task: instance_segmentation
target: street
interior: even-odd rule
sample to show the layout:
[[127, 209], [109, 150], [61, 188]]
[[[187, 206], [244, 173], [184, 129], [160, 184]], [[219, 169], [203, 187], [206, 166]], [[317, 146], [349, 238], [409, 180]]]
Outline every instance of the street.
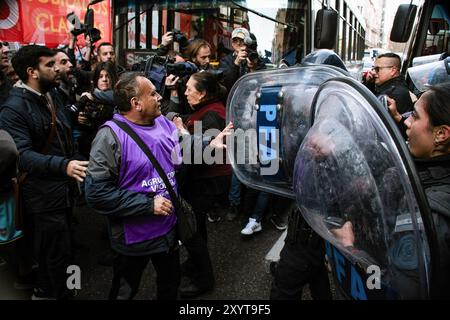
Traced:
[[[267, 215], [263, 222], [263, 230], [248, 239], [240, 235], [240, 230], [248, 219], [242, 216], [233, 222], [229, 222], [224, 219], [217, 223], [207, 223], [209, 235], [208, 244], [216, 278], [216, 285], [213, 290], [196, 298], [202, 300], [258, 300], [269, 299], [271, 276], [264, 261], [265, 256], [282, 232], [276, 229], [269, 221]], [[74, 262], [81, 268], [81, 289], [78, 293], [76, 300], [98, 300], [107, 299], [112, 279], [112, 267], [108, 267], [98, 264], [98, 259], [109, 249], [109, 241], [105, 236], [105, 218], [95, 213], [86, 206], [75, 208], [75, 214], [79, 223], [75, 225], [75, 237], [85, 248], [77, 249]], [[0, 271], [1, 278], [0, 299], [28, 299], [31, 294], [29, 291], [21, 291], [13, 289], [13, 281], [12, 270]], [[150, 263], [143, 275], [140, 289], [136, 299], [155, 299], [156, 288], [153, 268]], [[186, 258], [186, 252], [182, 246], [181, 251], [181, 262]], [[218, 212], [223, 218], [227, 209], [219, 209]]]

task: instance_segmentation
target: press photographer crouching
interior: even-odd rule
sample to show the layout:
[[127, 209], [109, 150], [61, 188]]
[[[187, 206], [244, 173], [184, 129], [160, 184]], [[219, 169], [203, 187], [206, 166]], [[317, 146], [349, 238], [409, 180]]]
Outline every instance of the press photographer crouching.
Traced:
[[113, 117], [114, 111], [113, 87], [118, 79], [115, 67], [111, 62], [100, 62], [94, 71], [93, 82], [95, 86], [93, 90], [89, 93], [83, 93], [80, 99], [77, 103], [73, 104], [67, 106], [68, 110], [76, 117], [79, 124], [80, 135], [78, 142], [79, 153], [88, 160], [92, 142], [100, 126]]

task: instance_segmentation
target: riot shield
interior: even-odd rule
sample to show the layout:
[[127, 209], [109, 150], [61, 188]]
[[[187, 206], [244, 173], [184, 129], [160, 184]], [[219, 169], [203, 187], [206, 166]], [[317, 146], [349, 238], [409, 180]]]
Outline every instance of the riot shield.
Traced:
[[430, 297], [432, 269], [436, 264], [437, 258], [435, 233], [426, 198], [406, 145], [392, 119], [372, 93], [359, 83], [350, 78], [336, 78], [327, 81], [318, 89], [311, 107], [311, 126], [298, 151], [294, 172], [294, 189], [298, 205], [305, 219], [318, 234], [326, 240], [327, 256], [338, 290], [344, 297], [352, 299], [414, 299]]
[[446, 59], [433, 62], [412, 67], [407, 70], [408, 74], [417, 90], [422, 93], [426, 91], [428, 85], [434, 85], [445, 82], [450, 81], [450, 57], [447, 57]]
[[230, 92], [227, 104], [227, 120], [234, 123], [235, 133], [231, 142], [227, 140], [227, 155], [230, 160], [234, 171], [239, 180], [250, 187], [294, 199], [292, 177], [296, 154], [301, 142], [309, 129], [311, 103], [318, 88], [323, 82], [331, 78], [348, 75], [344, 70], [331, 66], [315, 66], [298, 67], [250, 73], [244, 76], [237, 81]]

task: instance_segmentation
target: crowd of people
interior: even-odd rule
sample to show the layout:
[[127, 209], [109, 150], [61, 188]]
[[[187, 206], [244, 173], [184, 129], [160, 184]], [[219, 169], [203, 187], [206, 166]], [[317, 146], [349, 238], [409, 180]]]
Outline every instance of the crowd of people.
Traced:
[[[214, 215], [216, 206], [226, 206], [231, 182], [231, 166], [224, 160], [222, 164], [171, 165], [171, 156], [183, 135], [196, 140], [195, 123], [201, 123], [202, 134], [213, 128], [223, 132], [219, 137], [202, 135], [203, 148], [224, 149], [222, 140], [232, 126], [226, 126], [224, 102], [228, 93], [226, 83], [230, 86], [243, 74], [257, 70], [251, 66], [258, 61], [248, 59], [244, 38], [251, 34], [243, 28], [233, 33], [235, 52], [225, 59], [237, 54], [232, 67], [223, 62], [221, 71], [214, 70], [210, 65], [211, 45], [203, 39], [194, 39], [181, 53], [170, 51], [174, 35], [166, 33], [157, 51], [161, 55], [172, 55], [176, 61], [192, 63], [198, 72], [182, 76], [167, 74], [163, 89], [158, 92], [152, 82], [139, 72], [127, 72], [117, 62], [113, 46], [109, 43], [100, 43], [95, 51], [87, 36], [85, 54], [77, 61], [74, 50], [77, 39], [70, 32], [70, 43], [67, 49], [50, 49], [44, 46], [30, 45], [20, 48], [11, 59], [7, 42], [1, 42], [1, 96], [0, 125], [3, 136], [18, 149], [6, 158], [8, 173], [2, 186], [2, 193], [11, 198], [16, 196], [11, 178], [15, 177], [20, 194], [20, 239], [14, 242], [18, 260], [16, 287], [32, 288], [32, 299], [71, 299], [75, 293], [66, 287], [66, 267], [73, 263], [73, 239], [74, 207], [85, 202], [98, 213], [106, 216], [112, 256], [105, 263], [114, 267], [110, 299], [131, 299], [137, 294], [142, 271], [151, 259], [157, 273], [158, 299], [171, 299], [196, 296], [214, 288], [215, 278], [207, 244], [206, 221], [217, 222], [222, 218]], [[195, 237], [185, 245], [189, 258], [181, 264], [175, 225], [174, 205], [159, 175], [145, 156], [115, 122], [126, 122], [151, 147], [179, 194], [191, 203], [197, 217], [197, 232]], [[245, 192], [238, 181], [233, 180], [238, 189], [238, 202]], [[232, 221], [242, 211], [234, 202]], [[235, 68], [245, 70], [239, 75], [228, 75]], [[266, 202], [260, 209], [264, 210], [270, 206]], [[11, 236], [5, 243], [14, 240]], [[19, 212], [18, 207], [10, 210]]]
[[[188, 165], [182, 162], [185, 158], [179, 147], [182, 139], [201, 140], [202, 148], [213, 148], [218, 152], [226, 147], [223, 140], [233, 125], [227, 125], [225, 103], [230, 90], [239, 78], [248, 73], [267, 68], [257, 53], [257, 39], [246, 28], [236, 28], [232, 34], [232, 52], [223, 57], [218, 71], [210, 65], [212, 46], [203, 39], [191, 40], [181, 53], [172, 51], [173, 33], [163, 35], [157, 54], [171, 56], [175, 62], [192, 64], [197, 71], [186, 75], [167, 74], [161, 89], [143, 73], [127, 71], [118, 64], [112, 43], [100, 43], [95, 50], [87, 37], [85, 54], [80, 61], [75, 58], [76, 37], [70, 33], [70, 46], [65, 50], [54, 50], [37, 44], [21, 47], [10, 60], [8, 44], [0, 40], [0, 106], [1, 176], [0, 194], [11, 215], [20, 212], [20, 223], [17, 215], [2, 243], [14, 242], [18, 263], [16, 283], [32, 289], [32, 299], [72, 299], [76, 292], [66, 287], [67, 267], [73, 263], [73, 237], [74, 207], [85, 201], [88, 206], [107, 218], [107, 232], [111, 243], [113, 277], [108, 299], [132, 299], [137, 294], [144, 269], [151, 260], [156, 272], [157, 298], [170, 300], [197, 296], [214, 288], [215, 283], [214, 268], [208, 249], [207, 222], [214, 223], [224, 218], [215, 213], [217, 206], [228, 207], [227, 220], [232, 221], [245, 214], [246, 223], [240, 234], [247, 237], [262, 231], [263, 216], [273, 204], [271, 220], [279, 231], [287, 228], [287, 222], [279, 218], [290, 211], [289, 234], [278, 265], [273, 268], [272, 299], [300, 299], [304, 287], [308, 282], [315, 299], [331, 299], [331, 293], [324, 261], [325, 252], [323, 240], [307, 225], [290, 200], [242, 186], [223, 156], [223, 161], [213, 164], [196, 161], [194, 151]], [[441, 247], [444, 256], [448, 257], [449, 168], [450, 134], [448, 84], [435, 87], [418, 99], [412, 94], [400, 73], [401, 59], [394, 54], [385, 54], [378, 57], [364, 83], [377, 95], [387, 95], [391, 114], [400, 127], [406, 125], [405, 137], [409, 139], [411, 154], [418, 159], [418, 166], [428, 172], [423, 181], [434, 193], [438, 185], [441, 197], [432, 198], [431, 204], [437, 203], [437, 209], [433, 211], [439, 220]], [[138, 136], [151, 151], [176, 192], [191, 204], [196, 215], [197, 233], [184, 245], [188, 254], [187, 260], [181, 263], [176, 228], [175, 202], [156, 167], [136, 141], [134, 135]], [[350, 237], [348, 232], [336, 232], [344, 239]], [[211, 130], [222, 133], [216, 136], [208, 135]], [[448, 267], [447, 259], [442, 259], [442, 268]], [[439, 167], [439, 178], [434, 173], [434, 167]]]

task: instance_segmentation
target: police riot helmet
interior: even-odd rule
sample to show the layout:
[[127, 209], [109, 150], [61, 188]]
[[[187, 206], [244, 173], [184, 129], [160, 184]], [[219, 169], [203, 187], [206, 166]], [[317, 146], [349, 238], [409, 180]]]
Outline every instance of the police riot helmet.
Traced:
[[316, 51], [314, 51], [309, 54], [302, 60], [301, 64], [304, 65], [312, 65], [323, 64], [335, 66], [347, 71], [347, 68], [346, 68], [344, 63], [340, 57], [333, 51], [328, 49], [320, 49]]

